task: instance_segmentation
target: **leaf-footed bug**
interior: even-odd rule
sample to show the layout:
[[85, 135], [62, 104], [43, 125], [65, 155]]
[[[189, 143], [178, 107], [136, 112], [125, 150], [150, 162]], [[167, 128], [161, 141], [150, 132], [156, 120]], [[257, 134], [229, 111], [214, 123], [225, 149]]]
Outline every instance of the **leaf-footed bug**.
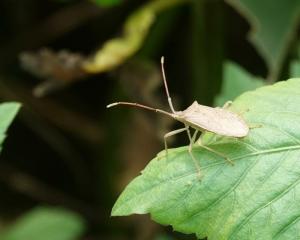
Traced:
[[[167, 138], [182, 132], [186, 130], [190, 142], [188, 152], [193, 160], [199, 176], [200, 178], [200, 167], [192, 152], [192, 148], [195, 142], [198, 132], [202, 132], [206, 131], [218, 134], [219, 135], [239, 138], [247, 136], [249, 131], [249, 127], [243, 119], [237, 114], [227, 109], [229, 102], [225, 104], [222, 108], [218, 107], [214, 108], [198, 104], [195, 100], [193, 104], [183, 111], [175, 111], [169, 92], [164, 69], [164, 56], [161, 59], [161, 68], [163, 79], [165, 89], [171, 111], [171, 113], [160, 109], [156, 109], [142, 104], [129, 102], [117, 102], [107, 105], [107, 108], [119, 105], [125, 105], [142, 108], [160, 113], [170, 117], [183, 123], [185, 127], [167, 133], [164, 137], [165, 148], [166, 156], [168, 153]], [[232, 164], [231, 160], [222, 154], [202, 144], [199, 138], [198, 145], [220, 156]], [[190, 127], [195, 129], [195, 132], [191, 136]]]

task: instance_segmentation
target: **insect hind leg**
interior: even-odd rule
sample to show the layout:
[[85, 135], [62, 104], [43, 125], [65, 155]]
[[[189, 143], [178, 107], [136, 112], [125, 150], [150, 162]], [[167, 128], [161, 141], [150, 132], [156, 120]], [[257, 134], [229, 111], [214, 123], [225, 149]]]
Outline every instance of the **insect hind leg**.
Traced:
[[[226, 110], [227, 110], [232, 106], [233, 102], [234, 101], [228, 101], [221, 107]], [[245, 113], [250, 111], [251, 110], [247, 108], [247, 109], [242, 110], [236, 113], [241, 116], [241, 115], [245, 114]]]
[[204, 145], [201, 140], [201, 138], [199, 138], [199, 140], [197, 142], [199, 146], [219, 156], [226, 160], [226, 161], [232, 165], [234, 165], [234, 162], [228, 157], [222, 153], [219, 152], [209, 147]]
[[249, 123], [249, 128], [252, 129], [259, 128], [263, 127], [263, 124], [257, 123], [251, 123], [250, 125]]
[[232, 101], [228, 101], [222, 106], [223, 109], [227, 109], [234, 103]]

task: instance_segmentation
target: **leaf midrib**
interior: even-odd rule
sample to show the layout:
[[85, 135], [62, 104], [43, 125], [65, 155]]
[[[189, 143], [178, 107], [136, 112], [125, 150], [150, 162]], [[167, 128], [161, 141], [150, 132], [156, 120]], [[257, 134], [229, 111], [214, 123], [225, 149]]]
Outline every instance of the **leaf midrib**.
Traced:
[[[232, 161], [239, 160], [245, 158], [262, 154], [266, 154], [271, 153], [283, 151], [294, 150], [300, 149], [300, 144], [296, 144], [298, 145], [295, 145], [284, 147], [273, 148], [265, 150], [262, 150], [246, 154], [232, 158], [231, 159]], [[188, 177], [193, 174], [197, 176], [197, 171], [193, 170], [194, 171], [190, 171], [183, 175], [173, 178], [175, 177], [164, 179], [165, 180], [159, 182], [151, 187], [142, 192], [137, 194], [136, 196], [144, 194], [148, 192], [157, 187], [159, 187], [163, 184], [166, 184], [171, 181], [176, 181], [182, 178], [187, 177]], [[211, 164], [207, 166], [205, 166], [201, 169], [206, 169], [220, 165], [227, 164], [226, 162], [219, 162], [217, 163]], [[179, 151], [175, 151], [178, 157], [178, 154], [183, 154], [187, 152], [187, 146], [186, 148]], [[134, 200], [136, 197], [128, 199], [122, 202], [122, 205], [127, 204]]]

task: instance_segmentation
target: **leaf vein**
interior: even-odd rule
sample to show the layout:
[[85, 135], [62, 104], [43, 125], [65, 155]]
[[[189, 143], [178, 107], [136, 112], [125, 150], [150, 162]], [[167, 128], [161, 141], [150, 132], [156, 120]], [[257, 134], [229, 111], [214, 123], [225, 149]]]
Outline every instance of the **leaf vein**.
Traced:
[[276, 239], [290, 228], [300, 220], [300, 215], [298, 215], [298, 216], [282, 228], [273, 236], [273, 239]]
[[240, 230], [242, 226], [243, 226], [257, 213], [263, 209], [271, 204], [272, 204], [278, 200], [282, 197], [297, 185], [300, 181], [300, 176], [297, 180], [292, 183], [289, 187], [284, 189], [278, 196], [273, 199], [266, 204], [260, 206], [246, 217], [233, 231], [229, 239], [238, 231]]
[[226, 192], [221, 194], [217, 199], [207, 206], [201, 209], [198, 209], [192, 214], [183, 219], [180, 223], [187, 220], [187, 219], [196, 217], [200, 215], [201, 215], [201, 213], [205, 212], [209, 209], [217, 204], [230, 194], [230, 193], [234, 191], [241, 181], [245, 178], [247, 174], [256, 164], [258, 160], [257, 158], [256, 161], [253, 162], [251, 166], [250, 164], [249, 167], [247, 167], [241, 176]]
[[270, 171], [270, 174], [265, 175], [265, 176], [262, 181], [261, 181], [259, 185], [256, 185], [249, 195], [250, 196], [254, 195], [252, 194], [256, 192], [257, 192], [260, 187], [262, 187], [263, 183], [265, 183], [272, 175], [280, 166], [283, 163], [281, 162], [287, 159], [283, 157], [289, 153], [286, 153], [282, 155], [278, 161], [272, 168]]

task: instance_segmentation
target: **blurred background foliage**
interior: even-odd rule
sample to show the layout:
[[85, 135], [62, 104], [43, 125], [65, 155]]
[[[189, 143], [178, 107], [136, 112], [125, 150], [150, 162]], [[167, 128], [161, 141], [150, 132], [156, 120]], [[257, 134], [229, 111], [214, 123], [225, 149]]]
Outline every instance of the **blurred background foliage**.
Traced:
[[[150, 159], [163, 148], [162, 137], [164, 133], [176, 127], [176, 123], [151, 113], [123, 108], [108, 111], [105, 107], [108, 103], [118, 100], [129, 100], [167, 109], [167, 102], [162, 86], [160, 70], [160, 58], [163, 54], [166, 59], [166, 70], [171, 91], [178, 109], [184, 109], [194, 100], [207, 105], [220, 105], [246, 91], [283, 79], [300, 76], [299, 24], [300, 4], [299, 0], [279, 0], [275, 2], [270, 0], [154, 0], [150, 1], [128, 0], [5, 0], [0, 2], [0, 101], [17, 101], [22, 103], [22, 109], [10, 130], [1, 155], [0, 168], [0, 239], [6, 240], [37, 239], [43, 240], [100, 239], [133, 239], [144, 240], [195, 239], [194, 237], [172, 232], [170, 228], [157, 225], [146, 216], [135, 216], [123, 218], [110, 218], [111, 207], [124, 186], [141, 171]], [[183, 135], [171, 144], [175, 146], [187, 144]]]

